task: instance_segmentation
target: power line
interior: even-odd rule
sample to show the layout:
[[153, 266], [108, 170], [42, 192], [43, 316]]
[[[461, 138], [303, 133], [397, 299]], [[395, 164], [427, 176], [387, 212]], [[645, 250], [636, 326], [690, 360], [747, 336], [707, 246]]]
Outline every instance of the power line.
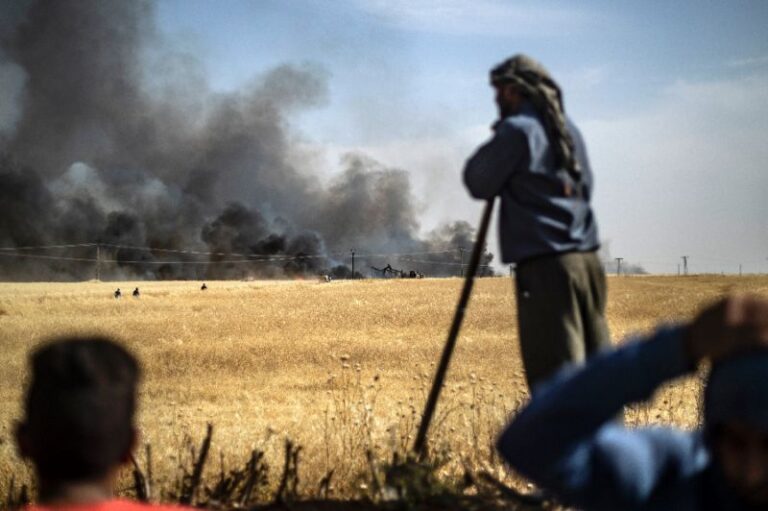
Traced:
[[[88, 258], [84, 257], [50, 256], [38, 254], [23, 254], [0, 252], [0, 256], [35, 259], [88, 262], [97, 263], [97, 278], [99, 274], [98, 264], [126, 264], [159, 265], [167, 264], [178, 265], [240, 264], [247, 263], [298, 261], [315, 258], [328, 258], [324, 255], [292, 255], [262, 256], [257, 259], [194, 260], [156, 260], [134, 259], [106, 259], [101, 256], [101, 247], [106, 246], [114, 248], [118, 246], [112, 245], [91, 244], [61, 245], [55, 248], [74, 247], [96, 247], [96, 257]], [[396, 257], [403, 261], [415, 262], [427, 264], [441, 264], [460, 265], [464, 263], [458, 263], [412, 259], [408, 259], [409, 255], [423, 255], [447, 253], [453, 251], [440, 251], [405, 253], [396, 253], [365, 255], [360, 256], [355, 250], [352, 257]], [[211, 255], [237, 255], [235, 254], [213, 253], [207, 253]]]
[[0, 251], [8, 251], [31, 250], [38, 250], [55, 249], [68, 248], [91, 247], [97, 245], [93, 243], [81, 243], [79, 244], [53, 245], [33, 246], [9, 247], [0, 247]]
[[62, 256], [48, 256], [37, 254], [15, 254], [0, 252], [0, 256], [8, 257], [27, 258], [37, 259], [54, 260], [78, 261], [83, 262], [95, 262], [97, 259], [89, 258], [78, 258]]
[[255, 254], [247, 254], [232, 252], [218, 252], [175, 249], [170, 249], [124, 245], [99, 243], [98, 245], [102, 247], [140, 251], [198, 255], [205, 256], [219, 256], [242, 257], [246, 260], [250, 260], [267, 259], [271, 260], [280, 259], [289, 259], [298, 257], [307, 258], [321, 258], [328, 257], [332, 254], [308, 254], [299, 256], [283, 255]]
[[[101, 264], [140, 265], [232, 265], [256, 263], [285, 263], [293, 261], [306, 261], [316, 259], [325, 259], [340, 261], [349, 256], [349, 252], [335, 251], [319, 254], [247, 254], [232, 252], [209, 251], [128, 245], [113, 243], [62, 243], [46, 245], [34, 245], [14, 247], [0, 247], [0, 256], [19, 258], [95, 263], [96, 279], [100, 278]], [[463, 255], [464, 250], [460, 247], [458, 257], [446, 257], [447, 260], [432, 260], [431, 256], [456, 254], [456, 249], [416, 251], [411, 252], [361, 253], [356, 250], [353, 258], [367, 260], [377, 258], [395, 258], [401, 261], [420, 264], [458, 267], [461, 272], [464, 268]], [[115, 258], [112, 249], [124, 249], [150, 253], [154, 256], [161, 254], [185, 254], [191, 258], [169, 260], [123, 259]], [[677, 269], [678, 274], [688, 275], [688, 264], [690, 256], [686, 255], [677, 260], [683, 264], [661, 259], [648, 259], [640, 261], [633, 261], [632, 265], [663, 267], [669, 268], [671, 274]], [[747, 271], [750, 265], [760, 264], [764, 261], [740, 261], [716, 257], [694, 255], [698, 260], [727, 263], [732, 263], [734, 271], [737, 267], [740, 275]], [[32, 254], [27, 252], [36, 251], [78, 249], [95, 248], [95, 257], [75, 257], [71, 255], [54, 255]], [[628, 266], [623, 257], [614, 258], [617, 275], [627, 271]], [[602, 261], [607, 269], [612, 261]], [[207, 257], [203, 261], [193, 257]], [[483, 269], [493, 265], [482, 265]]]
[[[460, 266], [464, 266], [464, 263], [456, 262], [450, 262], [422, 260], [417, 259], [405, 258], [400, 258], [401, 261], [419, 263], [441, 265]], [[491, 267], [491, 265], [479, 265], [478, 267], [484, 268]]]
[[[333, 251], [322, 254], [306, 254], [301, 256], [281, 255], [255, 254], [248, 254], [232, 252], [219, 252], [156, 248], [116, 244], [98, 243], [101, 247], [118, 248], [143, 251], [190, 254], [197, 255], [237, 256], [252, 259], [269, 259], [274, 260], [277, 258], [289, 259], [297, 257], [310, 258], [333, 258], [333, 256], [343, 257], [346, 251]], [[419, 255], [442, 254], [452, 252], [452, 250], [440, 250], [438, 251], [427, 251], [396, 253], [360, 253], [356, 251], [356, 257], [393, 257]], [[97, 244], [82, 245], [85, 246], [93, 246]]]
[[[0, 247], [0, 251], [39, 250], [89, 247], [122, 249], [151, 252], [186, 254], [206, 256], [219, 256], [242, 257], [243, 261], [260, 260], [303, 259], [316, 258], [332, 258], [336, 256], [343, 256], [344, 252], [329, 252], [321, 254], [281, 255], [259, 254], [247, 254], [232, 252], [221, 252], [158, 248], [106, 243], [82, 243], [78, 244], [52, 245], [13, 247]], [[400, 252], [386, 253], [356, 253], [356, 257], [395, 257], [421, 255], [432, 255], [450, 253], [454, 250], [441, 250], [437, 251]]]

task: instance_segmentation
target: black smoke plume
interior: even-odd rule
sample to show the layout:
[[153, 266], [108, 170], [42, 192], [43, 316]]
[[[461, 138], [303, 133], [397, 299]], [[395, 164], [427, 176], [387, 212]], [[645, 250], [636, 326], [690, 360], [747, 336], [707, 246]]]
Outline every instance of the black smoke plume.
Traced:
[[[298, 111], [322, 105], [327, 95], [326, 73], [314, 65], [283, 65], [265, 72], [237, 91], [225, 93], [211, 91], [199, 60], [165, 42], [154, 22], [154, 4], [147, 0], [34, 0], [26, 2], [3, 2], [0, 13], [0, 248], [80, 244], [85, 246], [43, 251], [0, 251], [0, 278], [76, 280], [95, 277], [93, 260], [98, 246], [102, 278], [231, 278], [303, 276], [322, 273], [350, 276], [350, 248], [359, 252], [356, 272], [366, 276], [368, 266], [388, 261], [430, 275], [456, 275], [461, 269], [459, 246], [470, 249], [473, 229], [460, 222], [420, 238], [417, 207], [407, 171], [388, 168], [361, 155], [348, 155], [338, 176], [326, 186], [307, 168], [301, 168], [290, 121]], [[411, 256], [370, 256], [393, 253], [423, 253]]]

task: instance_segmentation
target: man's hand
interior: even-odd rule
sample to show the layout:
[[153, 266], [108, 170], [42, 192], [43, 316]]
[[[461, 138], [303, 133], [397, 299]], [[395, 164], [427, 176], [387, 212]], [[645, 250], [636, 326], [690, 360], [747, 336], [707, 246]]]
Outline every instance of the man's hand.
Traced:
[[684, 340], [686, 350], [694, 365], [705, 359], [716, 361], [745, 350], [761, 346], [768, 348], [768, 299], [749, 295], [737, 295], [727, 297], [704, 309], [686, 329]]

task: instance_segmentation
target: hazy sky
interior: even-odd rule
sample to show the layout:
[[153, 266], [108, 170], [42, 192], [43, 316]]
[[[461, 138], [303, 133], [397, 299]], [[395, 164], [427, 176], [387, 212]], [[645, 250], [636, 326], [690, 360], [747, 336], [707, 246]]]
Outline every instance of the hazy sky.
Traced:
[[602, 239], [610, 245], [610, 252], [654, 272], [676, 272], [681, 255], [688, 255], [690, 271], [738, 272], [740, 262], [745, 272], [768, 272], [768, 107], [768, 2], [758, 1], [533, 2], [490, 0], [338, 0], [227, 0], [159, 0], [158, 21], [168, 39], [201, 57], [213, 87], [223, 91], [237, 88], [269, 68], [282, 63], [309, 63], [327, 74], [329, 95], [324, 105], [293, 119], [302, 144], [317, 156], [311, 167], [325, 176], [339, 171], [339, 155], [351, 150], [363, 151], [387, 165], [409, 170], [423, 208], [422, 227], [425, 231], [444, 219], [478, 220], [482, 204], [469, 199], [461, 181], [461, 169], [471, 150], [486, 139], [496, 111], [486, 77], [490, 67], [514, 53], [524, 52], [545, 63], [565, 92], [566, 110], [584, 133], [596, 179], [595, 206]]

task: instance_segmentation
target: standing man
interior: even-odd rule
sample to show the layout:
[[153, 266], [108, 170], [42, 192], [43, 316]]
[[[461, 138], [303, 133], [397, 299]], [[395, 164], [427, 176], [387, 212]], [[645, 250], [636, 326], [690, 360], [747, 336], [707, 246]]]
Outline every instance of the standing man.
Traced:
[[515, 264], [515, 281], [521, 351], [528, 385], [532, 389], [568, 362], [581, 362], [610, 343], [605, 317], [606, 288], [604, 271], [596, 253], [599, 247], [597, 227], [590, 204], [593, 182], [584, 144], [579, 132], [566, 116], [559, 87], [542, 65], [525, 55], [516, 55], [491, 70], [490, 81], [496, 92], [499, 119], [493, 125], [494, 136], [468, 160], [464, 172], [465, 183], [472, 196], [481, 200], [501, 196], [500, 237], [502, 261]]

